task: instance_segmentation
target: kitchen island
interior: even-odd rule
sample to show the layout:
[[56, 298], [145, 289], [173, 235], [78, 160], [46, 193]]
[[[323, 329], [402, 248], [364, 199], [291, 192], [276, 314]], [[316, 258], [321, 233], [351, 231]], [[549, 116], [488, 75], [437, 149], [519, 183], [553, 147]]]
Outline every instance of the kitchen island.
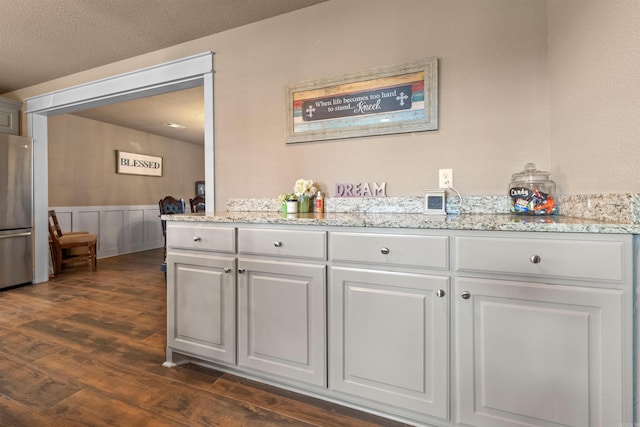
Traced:
[[466, 214], [438, 218], [418, 213], [335, 213], [286, 215], [279, 212], [230, 212], [211, 215], [191, 214], [162, 216], [167, 222], [167, 367], [191, 361], [412, 424], [440, 426], [468, 425], [483, 426], [546, 425], [609, 426], [634, 423], [635, 356], [635, 267], [638, 224], [558, 216], [530, 217], [499, 214]]

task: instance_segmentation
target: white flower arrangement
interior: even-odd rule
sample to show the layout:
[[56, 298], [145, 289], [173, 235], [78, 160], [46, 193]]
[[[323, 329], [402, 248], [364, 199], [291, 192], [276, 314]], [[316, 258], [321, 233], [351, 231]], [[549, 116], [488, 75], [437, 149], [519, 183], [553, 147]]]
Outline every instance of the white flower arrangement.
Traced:
[[308, 197], [312, 197], [317, 193], [317, 189], [314, 185], [314, 181], [307, 179], [298, 179], [295, 183], [294, 188], [294, 192], [296, 196], [300, 197], [304, 196]]
[[277, 202], [280, 204], [285, 203], [288, 201], [297, 201], [297, 196], [293, 193], [282, 193], [277, 197]]

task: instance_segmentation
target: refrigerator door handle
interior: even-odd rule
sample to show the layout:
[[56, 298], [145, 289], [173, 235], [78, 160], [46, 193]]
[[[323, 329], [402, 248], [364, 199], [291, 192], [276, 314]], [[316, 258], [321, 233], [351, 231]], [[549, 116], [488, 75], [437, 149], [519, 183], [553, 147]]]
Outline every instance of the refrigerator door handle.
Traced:
[[4, 235], [0, 235], [0, 239], [12, 238], [19, 237], [27, 237], [31, 236], [32, 233], [30, 232], [25, 232], [23, 233], [12, 234]]

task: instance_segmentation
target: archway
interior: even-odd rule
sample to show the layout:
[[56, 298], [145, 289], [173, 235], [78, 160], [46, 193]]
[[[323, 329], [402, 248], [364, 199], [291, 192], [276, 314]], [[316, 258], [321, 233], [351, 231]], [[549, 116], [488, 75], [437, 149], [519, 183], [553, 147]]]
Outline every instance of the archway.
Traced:
[[33, 191], [34, 203], [33, 211], [34, 219], [34, 283], [48, 282], [48, 266], [49, 254], [47, 221], [48, 199], [48, 117], [54, 115], [68, 113], [122, 101], [140, 98], [199, 86], [203, 86], [204, 94], [205, 136], [204, 146], [205, 162], [206, 204], [207, 214], [215, 211], [213, 95], [213, 52], [196, 55], [73, 87], [26, 99], [27, 108], [28, 134], [34, 141], [33, 159], [34, 166]]

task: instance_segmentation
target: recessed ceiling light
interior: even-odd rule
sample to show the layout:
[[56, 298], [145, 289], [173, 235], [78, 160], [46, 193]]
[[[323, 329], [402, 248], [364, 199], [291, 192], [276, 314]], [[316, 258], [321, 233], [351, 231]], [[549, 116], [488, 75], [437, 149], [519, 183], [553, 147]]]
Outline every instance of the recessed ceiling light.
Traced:
[[184, 129], [187, 127], [185, 126], [171, 122], [166, 122], [168, 123], [164, 123], [164, 125], [173, 128], [180, 129]]

